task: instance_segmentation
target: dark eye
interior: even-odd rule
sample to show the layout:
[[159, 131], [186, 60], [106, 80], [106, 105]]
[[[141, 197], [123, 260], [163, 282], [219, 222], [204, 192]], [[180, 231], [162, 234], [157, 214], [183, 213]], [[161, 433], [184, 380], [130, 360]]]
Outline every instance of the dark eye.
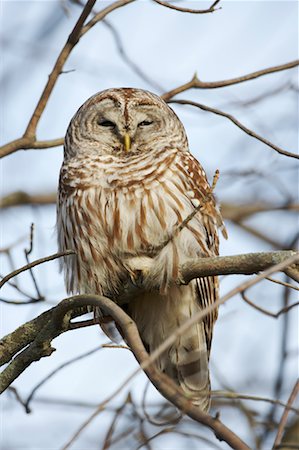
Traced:
[[140, 122], [138, 125], [138, 127], [148, 126], [152, 124], [154, 122], [152, 121], [145, 121], [147, 120]]
[[99, 125], [104, 127], [111, 128], [115, 128], [115, 123], [114, 123], [111, 121], [103, 119], [100, 119], [98, 122]]

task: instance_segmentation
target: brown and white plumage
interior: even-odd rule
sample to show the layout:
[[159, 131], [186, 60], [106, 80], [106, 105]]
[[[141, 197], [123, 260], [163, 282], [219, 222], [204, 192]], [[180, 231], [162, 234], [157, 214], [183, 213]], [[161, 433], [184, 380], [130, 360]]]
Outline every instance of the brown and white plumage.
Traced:
[[[58, 210], [58, 237], [60, 250], [74, 249], [78, 256], [65, 259], [64, 264], [67, 291], [74, 293], [96, 293], [115, 297], [134, 269], [147, 267], [147, 262], [154, 260], [154, 265], [147, 279], [148, 292], [141, 294], [128, 303], [127, 310], [136, 323], [144, 343], [151, 352], [191, 316], [216, 300], [218, 293], [218, 281], [216, 276], [194, 280], [187, 286], [175, 285], [180, 265], [190, 258], [218, 255], [218, 241], [217, 228], [222, 225], [222, 220], [213, 198], [203, 169], [189, 151], [187, 137], [182, 124], [171, 108], [157, 96], [146, 91], [136, 89], [122, 88], [103, 91], [88, 99], [74, 116], [66, 134], [64, 159], [60, 176]], [[210, 388], [208, 363], [213, 327], [217, 315], [214, 311], [206, 317], [203, 322], [197, 323], [157, 360], [158, 367], [176, 381], [198, 406], [205, 410], [209, 408], [209, 392]], [[173, 235], [178, 226], [199, 205], [203, 206], [183, 229], [161, 249], [160, 245]], [[159, 286], [159, 292], [151, 290], [153, 286]]]

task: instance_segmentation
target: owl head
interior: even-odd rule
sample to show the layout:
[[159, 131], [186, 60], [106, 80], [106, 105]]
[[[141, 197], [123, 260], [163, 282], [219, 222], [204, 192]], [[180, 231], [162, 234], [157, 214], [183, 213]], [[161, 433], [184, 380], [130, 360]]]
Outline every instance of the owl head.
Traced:
[[84, 154], [114, 155], [124, 158], [140, 153], [156, 151], [166, 147], [178, 145], [182, 148], [182, 144], [188, 147], [186, 134], [183, 125], [174, 112], [159, 96], [144, 90], [129, 88], [114, 88], [97, 93], [86, 101], [79, 109], [70, 122], [65, 139], [65, 158], [70, 158]]

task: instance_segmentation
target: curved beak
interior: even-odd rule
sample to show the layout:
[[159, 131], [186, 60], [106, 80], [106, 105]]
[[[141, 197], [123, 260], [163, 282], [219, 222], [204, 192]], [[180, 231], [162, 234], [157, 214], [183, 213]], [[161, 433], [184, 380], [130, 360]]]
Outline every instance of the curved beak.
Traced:
[[127, 133], [125, 133], [123, 138], [124, 140], [124, 147], [127, 152], [130, 150], [131, 146], [131, 138], [129, 134]]

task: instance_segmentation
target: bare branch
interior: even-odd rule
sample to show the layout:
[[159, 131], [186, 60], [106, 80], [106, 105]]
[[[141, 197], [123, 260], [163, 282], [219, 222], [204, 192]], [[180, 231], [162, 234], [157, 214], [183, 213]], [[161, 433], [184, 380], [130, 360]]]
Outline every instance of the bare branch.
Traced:
[[276, 313], [273, 313], [257, 305], [250, 300], [249, 301], [248, 295], [247, 297], [243, 291], [241, 294], [242, 298], [244, 301], [255, 309], [264, 314], [271, 317], [276, 318], [277, 318], [282, 314], [286, 313], [293, 308], [299, 305], [299, 302], [296, 302], [281, 309]]
[[220, 2], [220, 0], [216, 0], [208, 9], [200, 10], [185, 8], [173, 5], [171, 3], [161, 0], [152, 0], [156, 3], [165, 7], [181, 12], [183, 12], [195, 14], [202, 14], [211, 13], [217, 10], [221, 9], [221, 7], [216, 9], [216, 5]]
[[255, 72], [238, 77], [226, 80], [210, 82], [204, 82], [198, 79], [196, 73], [192, 79], [192, 80], [162, 95], [162, 98], [166, 101], [168, 101], [176, 95], [192, 88], [207, 89], [211, 89], [220, 88], [248, 81], [262, 76], [281, 71], [290, 69], [299, 66], [299, 60], [295, 60], [288, 63], [263, 69]]
[[63, 68], [64, 64], [68, 57], [74, 47], [78, 42], [82, 28], [86, 19], [90, 13], [96, 1], [97, 0], [88, 0], [82, 12], [75, 25], [59, 55], [57, 60], [51, 73], [49, 76], [48, 81], [43, 91], [26, 129], [24, 136], [32, 138], [35, 138], [37, 125], [44, 110], [54, 87], [59, 76]]
[[66, 250], [66, 251], [53, 254], [43, 258], [38, 259], [30, 263], [25, 265], [20, 268], [15, 270], [4, 277], [0, 282], [0, 289], [2, 288], [4, 284], [12, 278], [16, 276], [25, 271], [29, 270], [34, 267], [41, 264], [66, 256], [75, 254], [75, 251], [71, 250]]
[[[293, 256], [271, 267], [252, 279], [243, 283], [230, 291], [225, 295], [221, 298], [210, 305], [203, 310], [195, 314], [181, 326], [177, 329], [175, 333], [171, 335], [157, 348], [152, 352], [146, 364], [149, 364], [154, 361], [175, 342], [177, 338], [183, 335], [190, 327], [192, 325], [199, 322], [209, 313], [217, 309], [220, 305], [224, 303], [235, 295], [239, 293], [248, 289], [262, 280], [273, 273], [283, 270], [290, 265], [299, 260], [299, 253], [293, 253]], [[195, 276], [192, 278], [198, 278], [194, 273]], [[144, 369], [144, 365], [140, 366]]]
[[[298, 260], [298, 254], [293, 253], [291, 257], [272, 267], [252, 280], [246, 282], [231, 291], [219, 300], [184, 323], [174, 334], [170, 336], [149, 356], [145, 350], [136, 326], [130, 317], [118, 306], [112, 301], [104, 297], [89, 295], [72, 297], [64, 300], [56, 307], [36, 319], [35, 324], [40, 331], [35, 331], [30, 333], [31, 344], [19, 353], [1, 374], [1, 392], [33, 362], [45, 356], [49, 356], [54, 350], [51, 346], [52, 339], [70, 328], [70, 318], [82, 314], [82, 309], [85, 313], [88, 306], [99, 306], [104, 314], [112, 317], [121, 328], [123, 335], [133, 352], [137, 360], [152, 382], [163, 395], [183, 411], [187, 412], [189, 416], [214, 430], [215, 434], [223, 439], [235, 449], [249, 449], [246, 445], [217, 419], [211, 417], [192, 405], [181, 392], [179, 388], [163, 374], [158, 372], [152, 364], [160, 354], [164, 352], [168, 347], [194, 323], [200, 321], [204, 316], [236, 294], [247, 289], [274, 272], [283, 269]], [[16, 331], [2, 340], [1, 344], [5, 349], [5, 344], [13, 344], [14, 352], [9, 349], [9, 359], [24, 346], [28, 344], [28, 339], [21, 338], [23, 345], [15, 344]], [[64, 448], [68, 448], [81, 430], [90, 422], [90, 418]], [[43, 322], [42, 326], [36, 323]], [[137, 373], [136, 370], [130, 378]]]
[[27, 400], [23, 402], [23, 404], [25, 408], [27, 413], [31, 412], [30, 406], [29, 405], [39, 388], [45, 384], [46, 382], [63, 369], [68, 366], [91, 355], [100, 350], [104, 347], [102, 346], [97, 346], [97, 347], [91, 350], [73, 358], [65, 362], [49, 373], [48, 375], [35, 385], [35, 386], [31, 391], [27, 398]]
[[235, 117], [228, 113], [221, 111], [218, 109], [212, 108], [202, 104], [189, 100], [169, 100], [170, 103], [185, 104], [196, 107], [202, 110], [214, 113], [214, 114], [222, 116], [227, 118], [237, 126], [243, 131], [250, 136], [260, 141], [280, 154], [297, 159], [299, 159], [299, 155], [285, 150], [272, 143], [268, 140], [264, 138], [248, 128], [236, 119]]
[[183, 264], [180, 270], [180, 282], [183, 284], [187, 284], [194, 278], [215, 275], [242, 274], [254, 274], [286, 260], [293, 255], [299, 255], [299, 253], [291, 250], [289, 251], [283, 251], [264, 253], [251, 253], [231, 256], [204, 258], [200, 258], [197, 260], [191, 260]]
[[[97, 14], [84, 27], [84, 22], [90, 13], [96, 1], [97, 0], [88, 0], [81, 14], [67, 40], [58, 57], [39, 100], [25, 131], [23, 137], [0, 147], [0, 158], [8, 155], [20, 149], [39, 148], [46, 148], [53, 146], [61, 145], [63, 141], [61, 138], [53, 141], [36, 141], [36, 132], [37, 126], [45, 108], [59, 76], [63, 69], [65, 63], [74, 47], [75, 47], [81, 37], [91, 28], [113, 10], [132, 2], [133, 0], [119, 0], [105, 8]], [[45, 142], [51, 143], [45, 146]]]
[[3, 157], [13, 153], [18, 150], [35, 149], [46, 149], [63, 145], [64, 140], [63, 138], [53, 139], [55, 140], [36, 141], [34, 137], [23, 136], [23, 137], [10, 142], [0, 147], [0, 159]]
[[277, 241], [272, 238], [265, 233], [264, 233], [257, 229], [241, 221], [235, 220], [232, 222], [242, 229], [253, 236], [267, 243], [274, 248], [283, 250], [287, 248], [284, 244]]
[[126, 51], [123, 44], [120, 36], [117, 29], [113, 25], [111, 22], [106, 19], [103, 19], [102, 23], [108, 28], [112, 35], [114, 39], [119, 53], [124, 62], [130, 67], [133, 72], [154, 89], [159, 92], [163, 92], [163, 88], [154, 79], [150, 78], [148, 74], [139, 67], [130, 57]]
[[23, 191], [17, 191], [0, 198], [0, 208], [5, 208], [23, 205], [48, 205], [55, 204], [57, 197], [56, 193], [42, 194], [36, 194], [32, 195], [27, 193]]
[[[112, 301], [104, 297], [88, 295], [86, 296], [79, 296], [67, 299], [60, 303], [55, 312], [56, 317], [55, 319], [56, 325], [63, 322], [64, 315], [71, 309], [91, 305], [100, 307], [105, 314], [112, 316], [121, 329], [126, 341], [131, 348], [138, 362], [144, 369], [147, 375], [153, 383], [164, 396], [195, 420], [212, 429], [218, 438], [226, 441], [233, 449], [248, 450], [250, 449], [243, 441], [216, 418], [211, 417], [192, 404], [181, 391], [179, 387], [165, 375], [157, 370], [152, 364], [151, 358], [146, 351], [139, 335], [136, 325], [128, 315]], [[73, 443], [75, 439], [85, 426], [86, 423], [90, 423], [90, 418], [63, 448], [65, 450]]]
[[221, 203], [221, 204], [221, 212], [224, 218], [230, 220], [234, 221], [238, 221], [243, 220], [253, 215], [266, 212], [277, 211], [290, 211], [299, 212], [299, 203], [292, 203], [274, 204], [263, 202], [236, 204], [225, 202]]
[[299, 288], [298, 288], [292, 284], [287, 282], [285, 282], [275, 279], [271, 277], [266, 277], [266, 279], [276, 284], [278, 284], [285, 287], [298, 291], [299, 291]]
[[278, 447], [281, 443], [284, 431], [287, 421], [288, 416], [290, 409], [290, 407], [295, 400], [297, 395], [298, 395], [299, 389], [299, 380], [297, 380], [293, 388], [282, 416], [279, 424], [277, 434], [274, 442], [273, 449], [273, 450], [278, 448]]
[[115, 413], [109, 428], [106, 435], [102, 448], [102, 450], [106, 450], [110, 447], [111, 443], [112, 436], [114, 432], [117, 421], [126, 407], [128, 403], [131, 403], [131, 396], [130, 392], [129, 392], [126, 399], [120, 407], [116, 409]]

